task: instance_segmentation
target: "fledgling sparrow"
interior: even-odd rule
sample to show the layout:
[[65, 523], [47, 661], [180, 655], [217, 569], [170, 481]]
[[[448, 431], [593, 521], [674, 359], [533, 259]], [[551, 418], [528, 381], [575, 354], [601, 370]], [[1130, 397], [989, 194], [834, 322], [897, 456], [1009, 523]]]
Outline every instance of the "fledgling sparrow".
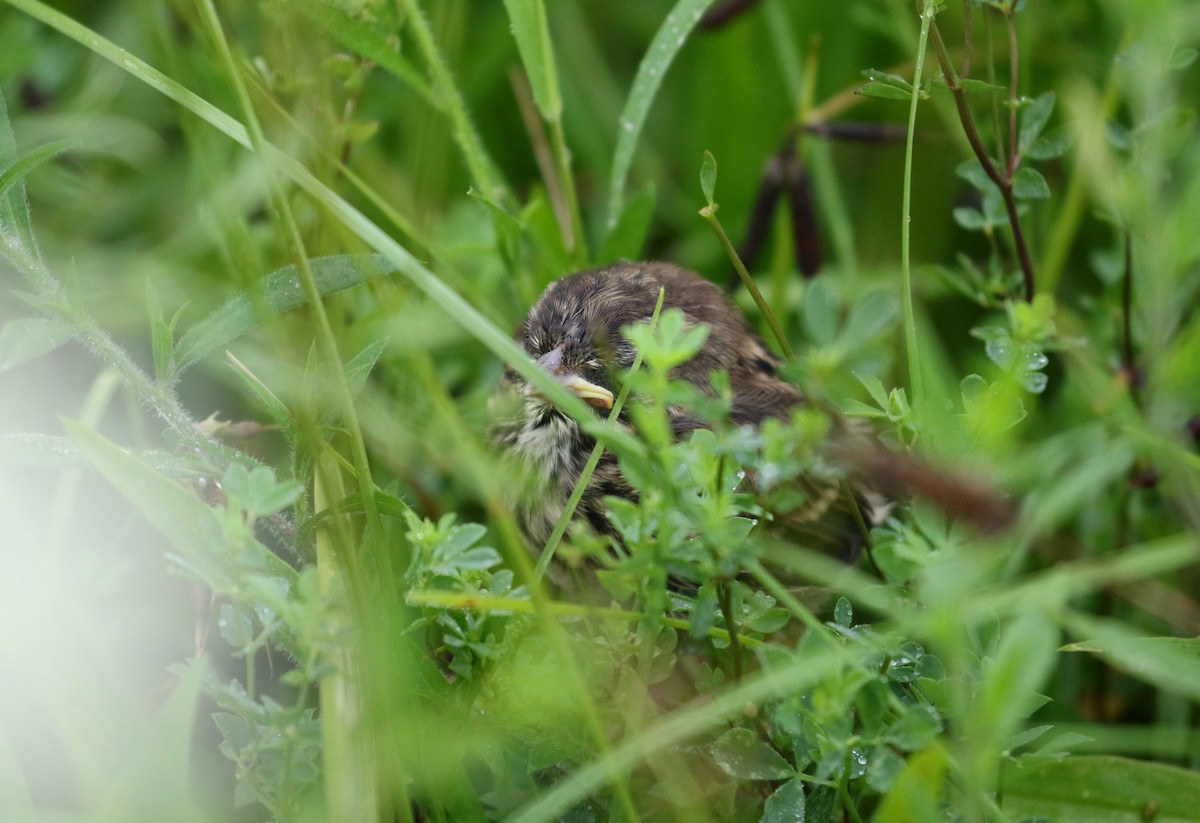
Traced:
[[[516, 338], [531, 358], [602, 415], [612, 408], [620, 373], [634, 364], [636, 347], [620, 333], [623, 327], [650, 321], [662, 288], [664, 309], [681, 309], [688, 324], [708, 324], [708, 337], [696, 355], [673, 370], [672, 377], [688, 381], [702, 391], [710, 391], [709, 374], [720, 369], [728, 375], [732, 398], [731, 423], [757, 425], [769, 418], [784, 418], [804, 399], [798, 389], [778, 376], [779, 361], [717, 286], [697, 274], [669, 263], [622, 262], [566, 276], [549, 286], [521, 323]], [[521, 407], [515, 418], [500, 422], [494, 438], [528, 470], [531, 486], [518, 502], [518, 522], [535, 551], [547, 542], [596, 442], [582, 428], [508, 368], [501, 391], [519, 395]], [[616, 535], [603, 503], [606, 496], [636, 499], [636, 492], [623, 477], [615, 457], [606, 451], [589, 482], [574, 515], [601, 535]], [[849, 517], [827, 518], [825, 514], [848, 505], [837, 482], [810, 483], [811, 509], [799, 517], [817, 528], [821, 521], [837, 519], [822, 541], [841, 543], [842, 554], [851, 551], [861, 540]], [[667, 414], [676, 440], [705, 425], [685, 411], [671, 408]], [[860, 499], [866, 521], [870, 522], [869, 504]]]

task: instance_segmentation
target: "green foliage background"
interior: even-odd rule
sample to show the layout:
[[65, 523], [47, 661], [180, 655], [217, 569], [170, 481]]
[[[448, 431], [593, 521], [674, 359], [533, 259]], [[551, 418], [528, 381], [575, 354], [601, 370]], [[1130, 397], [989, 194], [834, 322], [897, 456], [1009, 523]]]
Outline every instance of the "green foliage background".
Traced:
[[[694, 26], [710, 3], [358, 0], [7, 2], [0, 8], [0, 79], [8, 111], [0, 126], [0, 526], [0, 820], [1197, 820], [1200, 504], [1200, 149], [1195, 128], [1200, 20], [1189, 1], [929, 4], [874, 0], [845, 4], [764, 0], [723, 26]], [[924, 456], [942, 480], [1002, 490], [1016, 518], [990, 535], [922, 500], [904, 502], [875, 534], [873, 558], [851, 567], [753, 528], [730, 480], [741, 465], [781, 479], [769, 490], [784, 505], [787, 478], [827, 469], [818, 450], [827, 420], [812, 414], [751, 434], [722, 427], [677, 447], [653, 441], [671, 364], [692, 345], [669, 318], [637, 335], [648, 369], [633, 381], [643, 438], [589, 422], [643, 490], [642, 502], [615, 508], [629, 554], [604, 570], [611, 603], [587, 605], [540, 582], [510, 517], [513, 477], [488, 446], [489, 400], [506, 361], [538, 381], [509, 335], [545, 285], [568, 272], [622, 258], [672, 260], [732, 286], [736, 278], [712, 221], [738, 243], [747, 235], [764, 172], [791, 145], [805, 173], [824, 264], [815, 279], [801, 278], [787, 208], [767, 219], [767, 245], [750, 270], [795, 352], [788, 369], [812, 399], [875, 422], [888, 443]], [[973, 156], [971, 127], [1013, 188], [1009, 204]], [[967, 128], [939, 58], [966, 75]], [[672, 601], [667, 574], [696, 577], [695, 597]], [[568, 560], [598, 549], [572, 532], [557, 551]], [[739, 287], [734, 296], [766, 332], [759, 306]], [[1019, 212], [1023, 241], [1009, 231], [1007, 205]]]

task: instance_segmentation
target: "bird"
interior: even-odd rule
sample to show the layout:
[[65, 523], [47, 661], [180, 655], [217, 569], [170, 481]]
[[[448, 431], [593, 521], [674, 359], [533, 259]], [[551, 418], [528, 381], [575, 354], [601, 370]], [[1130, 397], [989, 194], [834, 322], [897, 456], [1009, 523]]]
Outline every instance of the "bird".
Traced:
[[[785, 419], [806, 400], [801, 391], [780, 376], [781, 361], [718, 286], [697, 273], [671, 263], [624, 261], [571, 274], [551, 283], [520, 323], [514, 338], [532, 360], [602, 416], [611, 411], [622, 372], [632, 367], [638, 351], [621, 329], [651, 320], [662, 291], [664, 310], [679, 309], [687, 325], [705, 324], [710, 331], [696, 355], [673, 369], [671, 377], [686, 381], [706, 395], [714, 391], [709, 376], [717, 370], [727, 374], [731, 396], [730, 424], [757, 426], [770, 419]], [[492, 438], [527, 474], [529, 481], [516, 506], [516, 519], [532, 550], [540, 550], [548, 541], [595, 445], [593, 437], [508, 366], [497, 393], [516, 401], [517, 412], [497, 422]], [[808, 483], [806, 508], [789, 519], [811, 525], [810, 534], [832, 533], [841, 554], [852, 555], [861, 547], [866, 523], [877, 522], [869, 496], [855, 492], [853, 504], [846, 501], [845, 485], [828, 478]], [[622, 474], [617, 458], [605, 451], [588, 483], [572, 517], [584, 522], [598, 535], [620, 538], [606, 511], [605, 497], [637, 500], [637, 492]], [[674, 439], [679, 441], [707, 424], [682, 409], [670, 409], [668, 419]], [[863, 508], [850, 517], [846, 506]]]

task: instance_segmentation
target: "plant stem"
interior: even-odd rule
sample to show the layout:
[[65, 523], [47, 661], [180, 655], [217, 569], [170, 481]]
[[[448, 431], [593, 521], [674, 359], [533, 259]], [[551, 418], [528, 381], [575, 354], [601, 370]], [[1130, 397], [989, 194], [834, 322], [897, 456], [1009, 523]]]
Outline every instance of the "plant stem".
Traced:
[[[910, 234], [911, 220], [912, 171], [915, 127], [926, 48], [935, 13], [931, 0], [917, 0], [921, 5], [921, 24], [910, 105], [903, 181], [901, 243], [902, 293], [906, 348], [914, 409], [923, 408], [924, 392], [922, 369], [918, 348], [912, 287]], [[940, 58], [944, 48], [939, 53]]]
[[[930, 35], [938, 61], [954, 99], [961, 123], [973, 152], [988, 177], [1000, 190], [1012, 232], [1017, 257], [1023, 273], [1025, 300], [1031, 301], [1035, 293], [1035, 276], [1032, 261], [1019, 219], [1017, 205], [1013, 190], [1013, 177], [1019, 161], [1016, 154], [1015, 107], [1012, 114], [1011, 129], [1012, 149], [1008, 164], [1009, 174], [1001, 174], [983, 146], [966, 98], [966, 94], [954, 70], [939, 32], [935, 24], [930, 27]], [[910, 133], [913, 124], [910, 120]]]
[[743, 283], [750, 293], [772, 332], [786, 359], [793, 359], [793, 352], [782, 329], [769, 306], [740, 258], [715, 214], [717, 207], [715, 203], [701, 209], [699, 213], [710, 223], [725, 249], [727, 254]]

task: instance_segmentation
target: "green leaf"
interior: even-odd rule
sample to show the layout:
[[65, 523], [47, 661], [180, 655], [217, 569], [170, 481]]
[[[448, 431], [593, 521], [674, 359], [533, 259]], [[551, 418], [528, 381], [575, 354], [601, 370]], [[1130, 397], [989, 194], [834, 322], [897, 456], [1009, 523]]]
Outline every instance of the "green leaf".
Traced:
[[473, 189], [467, 191], [469, 196], [483, 203], [489, 211], [496, 234], [498, 250], [511, 270], [520, 256], [521, 238], [524, 228], [524, 220], [516, 218], [500, 204]]
[[875, 290], [856, 300], [851, 306], [847, 320], [839, 338], [851, 347], [860, 347], [890, 327], [895, 321], [898, 315], [899, 304], [895, 296], [889, 291]]
[[959, 164], [955, 171], [956, 175], [970, 183], [977, 190], [984, 191], [995, 187], [978, 159], [970, 159]]
[[562, 112], [562, 103], [559, 90], [555, 62], [546, 13], [542, 0], [505, 0], [504, 4], [511, 23], [511, 29], [532, 90], [534, 100], [542, 117], [551, 122], [559, 120]]
[[[227, 544], [217, 515], [198, 496], [168, 479], [138, 457], [120, 448], [96, 433], [73, 421], [63, 420], [63, 426], [84, 457], [103, 475], [166, 537], [185, 559], [204, 558]], [[259, 560], [265, 573], [292, 581], [296, 579], [296, 571], [257, 542]]]
[[231, 353], [227, 353], [227, 358], [235, 371], [245, 384], [259, 399], [272, 421], [287, 433], [291, 432], [293, 425], [291, 414], [284, 402], [272, 391], [260, 379], [235, 357]]
[[1051, 91], [1038, 96], [1022, 110], [1018, 144], [1019, 151], [1023, 153], [1034, 143], [1041, 134], [1052, 112], [1055, 102], [1055, 93]]
[[[33, 258], [39, 257], [24, 183], [24, 174], [13, 173], [9, 183], [0, 195], [0, 228], [16, 239], [18, 245]], [[23, 161], [17, 157], [16, 146], [4, 97], [0, 93], [0, 162], [10, 169], [14, 169]]]
[[595, 262], [599, 265], [620, 260], [636, 260], [642, 258], [645, 241], [653, 218], [656, 201], [656, 188], [652, 180], [644, 186], [626, 203], [616, 224], [606, 237]]
[[1117, 668], [1167, 691], [1200, 701], [1200, 638], [1191, 638], [1146, 636], [1131, 629], [1123, 623], [1077, 614], [1068, 618], [1067, 625], [1072, 633], [1088, 639], [1064, 647], [1064, 651], [1088, 652], [1096, 655]]
[[834, 614], [834, 621], [837, 625], [847, 629], [851, 627], [853, 618], [853, 611], [852, 606], [847, 598], [843, 597], [839, 597], [835, 605]]
[[1172, 55], [1169, 63], [1171, 71], [1181, 71], [1191, 66], [1200, 54], [1196, 48], [1189, 47], [1185, 47], [1176, 50]]
[[1200, 772], [1169, 765], [1111, 756], [1077, 756], [1006, 769], [1003, 776], [1004, 813], [1013, 820], [1036, 816], [1062, 823], [1196, 823], [1200, 820]]
[[893, 784], [891, 791], [885, 796], [873, 820], [877, 823], [911, 823], [915, 821], [933, 821], [942, 818], [942, 789], [947, 767], [947, 758], [944, 750], [934, 744], [911, 757]]
[[[296, 267], [289, 265], [272, 272], [261, 279], [254, 290], [232, 298], [182, 336], [176, 349], [176, 373], [180, 373], [209, 354], [262, 324], [266, 320], [303, 304], [306, 300]], [[354, 254], [314, 258], [309, 261], [320, 294], [327, 295], [393, 273], [396, 269], [381, 255]]]
[[956, 223], [963, 228], [969, 230], [982, 230], [986, 228], [990, 225], [981, 212], [974, 208], [968, 207], [957, 207], [953, 209], [953, 217]]
[[715, 188], [715, 184], [717, 177], [717, 164], [714, 156], [710, 151], [704, 150], [700, 172], [700, 183], [702, 192], [709, 207], [715, 206], [714, 196]]
[[854, 376], [863, 386], [868, 392], [871, 397], [877, 404], [880, 410], [885, 410], [889, 403], [888, 393], [879, 378], [869, 374], [861, 374], [854, 372]]
[[74, 327], [65, 321], [49, 318], [17, 318], [7, 322], [0, 329], [0, 372], [14, 368], [48, 353], [64, 343], [73, 335]]
[[226, 603], [221, 606], [218, 619], [218, 626], [221, 636], [233, 650], [245, 650], [252, 642], [254, 638], [253, 627], [249, 618], [242, 612], [231, 604]]
[[969, 93], [990, 93], [1005, 92], [1008, 90], [1003, 86], [972, 78], [965, 78], [959, 80], [959, 86], [965, 91]]
[[911, 100], [911, 85], [908, 86], [908, 90], [889, 84], [871, 81], [856, 90], [857, 94], [867, 97], [892, 100]]
[[6, 165], [0, 173], [0, 195], [5, 195], [12, 186], [21, 181], [32, 171], [46, 162], [71, 149], [76, 143], [71, 140], [61, 140], [45, 144], [38, 147]]
[[743, 728], [736, 728], [728, 731], [707, 747], [707, 751], [719, 767], [732, 777], [742, 780], [777, 780], [795, 777], [795, 771], [778, 752], [751, 730]]
[[636, 145], [653, 101], [670, 66], [692, 30], [712, 0], [678, 0], [654, 36], [642, 60], [619, 119], [617, 143], [613, 156], [608, 209], [607, 230], [612, 231], [623, 208], [624, 192]]
[[1013, 195], [1019, 199], [1041, 199], [1048, 198], [1051, 192], [1047, 183], [1038, 171], [1028, 166], [1023, 166], [1017, 170], [1013, 183]]
[[230, 499], [234, 500], [247, 512], [255, 516], [271, 514], [290, 505], [297, 500], [304, 489], [294, 480], [276, 481], [274, 472], [266, 466], [256, 466], [249, 468], [241, 464], [232, 464], [222, 477], [222, 487]]
[[992, 727], [992, 736], [998, 743], [1008, 739], [1028, 712], [1028, 707], [1053, 667], [1058, 641], [1058, 629], [1042, 615], [1030, 611], [1006, 627], [994, 658], [984, 660], [983, 686], [976, 710], [980, 721]]
[[1059, 128], [1041, 136], [1031, 144], [1024, 154], [1027, 158], [1035, 160], [1048, 160], [1060, 157], [1066, 153], [1073, 140], [1072, 134], [1065, 129]]
[[715, 583], [709, 581], [702, 584], [697, 593], [690, 615], [689, 635], [695, 640], [704, 637], [715, 624], [715, 620], [719, 607]]
[[839, 313], [836, 297], [823, 278], [819, 277], [813, 280], [805, 296], [803, 304], [803, 317], [805, 327], [814, 343], [821, 345], [829, 345], [836, 339], [839, 320]]
[[419, 70], [411, 64], [389, 40], [382, 34], [327, 0], [289, 0], [289, 4], [318, 24], [323, 32], [329, 35], [350, 50], [366, 58], [401, 80], [435, 108], [443, 109], [441, 98], [435, 95]]
[[937, 733], [941, 732], [941, 722], [932, 708], [919, 704], [909, 706], [905, 712], [887, 731], [884, 737], [884, 741], [903, 751], [913, 751], [927, 745]]
[[[107, 820], [170, 820], [174, 823], [203, 823], [212, 819], [198, 809], [195, 799], [193, 735], [204, 683], [214, 676], [203, 658], [195, 658], [185, 664], [172, 667], [174, 678], [162, 704], [157, 707], [148, 729], [142, 729], [128, 742], [136, 748], [122, 757], [121, 768], [103, 797], [103, 812], [95, 816]], [[53, 819], [61, 821], [63, 817], [56, 815]], [[69, 819], [79, 819], [72, 813]]]
[[798, 778], [793, 778], [776, 789], [766, 800], [764, 806], [764, 812], [758, 823], [804, 823], [805, 817], [805, 796], [802, 781]]
[[877, 70], [872, 68], [859, 73], [868, 79], [869, 84], [897, 89], [904, 93], [905, 98], [911, 97], [913, 86], [907, 79], [897, 74]]

